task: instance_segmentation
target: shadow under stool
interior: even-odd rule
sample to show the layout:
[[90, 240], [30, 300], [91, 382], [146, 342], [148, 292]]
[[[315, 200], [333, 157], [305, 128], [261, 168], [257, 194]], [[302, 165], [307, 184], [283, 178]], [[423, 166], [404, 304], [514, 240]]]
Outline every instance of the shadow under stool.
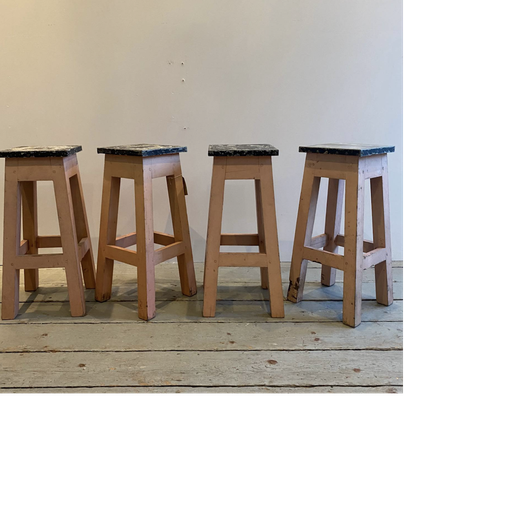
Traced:
[[[75, 317], [86, 315], [82, 273], [86, 289], [95, 288], [94, 264], [89, 231], [76, 153], [82, 150], [81, 146], [68, 146], [38, 147], [19, 147], [0, 151], [0, 157], [6, 158], [5, 169], [4, 230], [2, 299], [2, 319], [15, 319], [19, 310], [19, 284], [20, 270], [24, 269], [24, 281], [25, 291], [36, 291], [39, 285], [38, 269], [65, 267], [71, 315]], [[60, 236], [38, 236], [37, 203], [37, 181], [52, 181], [57, 208]], [[38, 254], [40, 248], [62, 248], [62, 253]]]
[[[96, 300], [102, 303], [111, 298], [114, 260], [137, 266], [138, 298], [138, 317], [144, 320], [152, 319], [155, 315], [155, 265], [177, 256], [182, 293], [187, 296], [195, 295], [197, 290], [185, 197], [185, 185], [182, 175], [179, 153], [188, 151], [184, 146], [139, 144], [97, 148], [97, 152], [105, 155], [105, 159], [96, 288]], [[173, 235], [154, 231], [153, 216], [152, 183], [154, 178], [166, 177], [173, 229]], [[135, 200], [136, 232], [116, 237], [121, 178], [134, 180]], [[136, 244], [136, 251], [128, 249]], [[163, 246], [155, 250], [155, 244]]]
[[[343, 323], [356, 328], [361, 322], [362, 284], [362, 274], [364, 269], [375, 266], [376, 301], [380, 304], [389, 306], [393, 302], [392, 265], [389, 210], [387, 153], [394, 152], [394, 146], [384, 146], [349, 144], [323, 144], [299, 147], [299, 152], [307, 152], [298, 213], [290, 273], [290, 281], [287, 299], [295, 303], [302, 300], [308, 260], [322, 264], [321, 283], [326, 286], [332, 286], [335, 282], [336, 269], [344, 271], [343, 294]], [[324, 234], [312, 237], [321, 176], [329, 179]], [[373, 241], [363, 239], [364, 212], [364, 183], [370, 179], [373, 231]], [[343, 200], [345, 204], [344, 235], [340, 234]], [[344, 247], [344, 255], [337, 255], [338, 247]]]
[[[284, 317], [284, 303], [281, 276], [271, 157], [279, 154], [275, 147], [267, 144], [223, 144], [221, 145], [210, 145], [208, 155], [214, 157], [209, 209], [204, 278], [204, 294], [203, 317], [214, 317], [216, 309], [218, 278], [218, 267], [260, 267], [262, 288], [269, 290], [271, 317]], [[254, 180], [255, 186], [258, 234], [221, 234], [225, 180]], [[259, 253], [220, 252], [220, 246], [259, 246]]]

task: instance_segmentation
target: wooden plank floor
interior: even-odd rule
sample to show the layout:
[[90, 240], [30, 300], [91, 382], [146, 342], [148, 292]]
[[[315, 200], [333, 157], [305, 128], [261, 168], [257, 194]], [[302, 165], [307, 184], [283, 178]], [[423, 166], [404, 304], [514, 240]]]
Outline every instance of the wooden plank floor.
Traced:
[[[92, 392], [178, 393], [183, 392], [226, 392], [303, 393], [307, 392], [402, 393], [402, 264], [394, 263], [394, 304], [388, 308], [375, 303], [373, 269], [366, 270], [363, 282], [363, 323], [355, 329], [342, 325], [342, 274], [338, 273], [338, 282], [330, 288], [320, 285], [320, 264], [310, 263], [303, 301], [298, 305], [285, 301], [286, 318], [280, 320], [269, 317], [268, 292], [258, 286], [259, 272], [258, 268], [224, 268], [220, 269], [217, 311], [216, 318], [202, 318], [202, 284], [195, 297], [188, 298], [181, 294], [176, 263], [163, 263], [156, 268], [157, 317], [147, 323], [137, 318], [136, 268], [116, 263], [112, 300], [105, 303], [95, 303], [93, 290], [87, 292], [87, 316], [80, 318], [70, 318], [65, 275], [62, 269], [40, 270], [40, 288], [35, 292], [20, 292], [20, 313], [15, 321], [0, 321], [0, 392]], [[289, 264], [283, 263], [283, 294], [287, 289]], [[196, 264], [197, 281], [202, 283], [203, 264]]]

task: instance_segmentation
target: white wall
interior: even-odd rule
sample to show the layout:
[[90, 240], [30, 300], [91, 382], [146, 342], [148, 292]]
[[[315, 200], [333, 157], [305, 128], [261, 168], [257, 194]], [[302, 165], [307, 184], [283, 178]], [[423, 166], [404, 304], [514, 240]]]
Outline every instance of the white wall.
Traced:
[[[390, 155], [391, 212], [394, 259], [402, 259], [402, 0], [91, 0], [0, 0], [0, 148], [28, 145], [81, 144], [84, 150], [78, 155], [93, 242], [97, 244], [104, 158], [96, 153], [97, 146], [144, 142], [187, 145], [188, 153], [181, 155], [182, 168], [189, 187], [188, 208], [196, 261], [203, 261], [212, 160], [206, 155], [209, 143], [271, 143], [280, 149], [280, 156], [274, 158], [274, 175], [282, 261], [290, 259], [305, 155], [298, 153], [298, 145], [325, 142], [358, 142], [396, 145], [396, 153]], [[253, 183], [228, 182], [223, 230], [233, 232], [255, 231]], [[39, 213], [42, 234], [58, 233], [55, 207], [50, 185], [40, 184]], [[170, 230], [165, 185], [159, 179], [154, 193], [156, 229]], [[119, 234], [134, 230], [132, 186], [123, 183]], [[316, 222], [316, 233], [320, 233], [321, 220]]]

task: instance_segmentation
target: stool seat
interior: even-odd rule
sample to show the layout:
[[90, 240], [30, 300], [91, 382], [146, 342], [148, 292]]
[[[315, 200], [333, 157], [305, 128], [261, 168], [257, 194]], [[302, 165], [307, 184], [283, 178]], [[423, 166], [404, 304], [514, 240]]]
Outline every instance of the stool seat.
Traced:
[[104, 154], [134, 156], [146, 157], [176, 154], [183, 152], [187, 152], [187, 147], [183, 146], [173, 145], [145, 144], [133, 144], [129, 145], [102, 147], [97, 148], [97, 153]]
[[394, 152], [395, 148], [394, 146], [361, 144], [343, 143], [330, 143], [328, 144], [321, 144], [299, 147], [299, 152], [322, 154], [326, 154], [345, 155], [363, 157]]
[[279, 150], [270, 144], [214, 144], [216, 145], [209, 145], [208, 156], [224, 156], [228, 157], [233, 156], [279, 156]]
[[68, 145], [66, 146], [21, 146], [9, 149], [0, 150], [0, 158], [10, 158], [33, 157], [66, 157], [81, 151], [82, 147], [79, 145]]

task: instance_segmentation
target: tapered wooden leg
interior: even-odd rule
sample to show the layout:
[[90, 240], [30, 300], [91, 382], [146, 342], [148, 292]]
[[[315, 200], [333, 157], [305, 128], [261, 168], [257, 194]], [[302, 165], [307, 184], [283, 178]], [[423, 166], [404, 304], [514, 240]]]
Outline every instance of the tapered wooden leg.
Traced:
[[[257, 217], [257, 225], [259, 240], [259, 253], [266, 253], [265, 236], [264, 224], [263, 217], [263, 211], [261, 196], [261, 183], [259, 179], [255, 179], [255, 184], [256, 205]], [[261, 280], [261, 287], [264, 289], [268, 289], [268, 268], [262, 267], [260, 268]]]
[[96, 286], [95, 299], [100, 302], [109, 300], [111, 298], [114, 260], [106, 257], [106, 246], [115, 244], [117, 229], [117, 222], [119, 201], [121, 178], [111, 176], [111, 168], [107, 161], [106, 163], [104, 174], [102, 199], [98, 256]]
[[[37, 241], [38, 232], [37, 209], [37, 185], [36, 181], [24, 181], [20, 183], [22, 206], [23, 237], [28, 243], [27, 254], [38, 254]], [[25, 291], [35, 291], [39, 285], [39, 280], [38, 269], [24, 269], [24, 287]]]
[[203, 317], [214, 317], [216, 308], [218, 277], [220, 245], [222, 217], [225, 185], [226, 158], [215, 157], [214, 162], [211, 186], [206, 248], [204, 279], [204, 290], [203, 313]]
[[197, 293], [197, 289], [189, 228], [186, 205], [183, 179], [181, 174], [176, 174], [176, 176], [170, 176], [166, 177], [174, 235], [176, 241], [182, 241], [184, 244], [184, 252], [177, 258], [182, 292], [185, 296], [192, 296]]
[[[327, 237], [327, 241], [324, 250], [333, 253], [337, 253], [337, 246], [335, 243], [335, 239], [340, 232], [342, 208], [344, 197], [344, 181], [339, 179], [329, 179], [325, 226], [325, 233]], [[322, 264], [321, 277], [321, 283], [326, 286], [334, 286], [336, 277], [336, 269]]]
[[155, 258], [152, 189], [152, 184], [151, 171], [144, 169], [142, 178], [135, 179], [136, 234], [137, 232], [137, 259], [138, 263], [137, 268], [138, 290], [138, 313], [140, 319], [147, 320], [151, 319], [156, 315], [155, 302]]
[[6, 176], [4, 193], [5, 197], [4, 202], [4, 228], [3, 261], [2, 290], [2, 320], [8, 320], [13, 319], [17, 316], [19, 308], [19, 281], [20, 271], [15, 268], [15, 258], [20, 252], [21, 194], [19, 184], [12, 172], [16, 170], [16, 164], [12, 163], [10, 159], [6, 159]]
[[55, 162], [53, 158], [53, 168], [55, 168], [56, 174], [54, 181], [55, 194], [62, 246], [65, 262], [65, 268], [68, 290], [71, 314], [74, 318], [85, 315], [85, 301], [81, 270], [78, 247], [78, 242], [75, 225], [75, 218], [72, 199], [70, 183], [67, 177], [63, 159], [59, 159]]
[[288, 291], [287, 299], [293, 302], [298, 302], [302, 300], [307, 268], [307, 260], [303, 258], [303, 247], [311, 242], [319, 191], [320, 178], [315, 175], [312, 169], [305, 168], [299, 205], [296, 227], [290, 272], [290, 281]]
[[90, 235], [82, 188], [80, 180], [80, 176], [77, 171], [76, 175], [70, 177], [71, 192], [74, 211], [77, 237], [79, 240], [86, 239], [89, 244], [89, 248], [86, 252], [81, 260], [81, 265], [86, 289], [95, 289], [95, 270], [93, 252], [91, 245], [91, 239]]
[[262, 208], [262, 214], [268, 264], [268, 284], [270, 299], [270, 307], [271, 317], [280, 318], [284, 317], [284, 303], [282, 287], [277, 225], [274, 192], [271, 157], [260, 157], [260, 197]]
[[344, 264], [343, 305], [343, 323], [353, 327], [359, 326], [361, 319], [363, 241], [364, 205], [364, 177], [361, 169], [355, 166], [347, 176], [345, 194], [345, 231]]
[[375, 275], [376, 299], [378, 303], [387, 306], [392, 304], [393, 297], [392, 261], [390, 231], [389, 196], [388, 187], [388, 177], [386, 165], [386, 156], [385, 154], [383, 176], [370, 179], [371, 190], [372, 212], [373, 232], [374, 248], [386, 247], [386, 260], [375, 265]]

